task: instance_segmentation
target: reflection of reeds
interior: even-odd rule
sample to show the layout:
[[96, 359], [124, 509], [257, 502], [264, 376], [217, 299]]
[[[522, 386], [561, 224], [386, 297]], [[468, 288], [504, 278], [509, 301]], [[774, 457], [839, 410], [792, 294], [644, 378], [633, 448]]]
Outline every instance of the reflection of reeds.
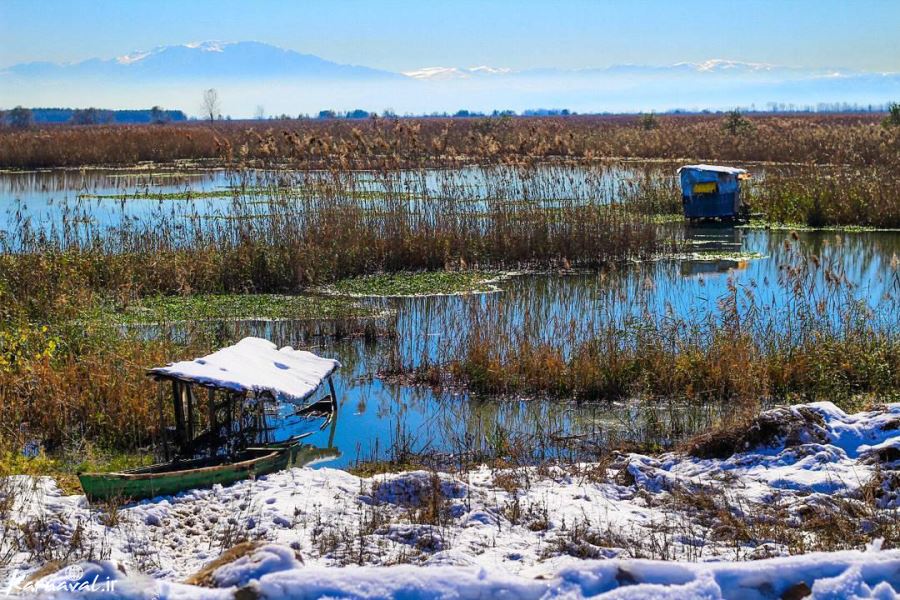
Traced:
[[[730, 282], [727, 291], [718, 301], [718, 309], [707, 315], [655, 310], [649, 302], [654, 290], [630, 288], [627, 296], [600, 296], [546, 310], [538, 304], [516, 312], [506, 310], [504, 297], [472, 304], [466, 319], [469, 326], [444, 345], [441, 355], [418, 358], [435, 381], [434, 364], [444, 365], [445, 377], [480, 393], [541, 395], [586, 400], [653, 399], [708, 401], [739, 401], [755, 408], [760, 400], [792, 400], [825, 399], [841, 403], [864, 397], [887, 397], [900, 390], [900, 346], [897, 308], [890, 293], [885, 299], [858, 297], [836, 262], [826, 262], [795, 244], [787, 244], [780, 279], [788, 301], [769, 305], [759, 298], [751, 287], [741, 288]], [[586, 315], [583, 306], [592, 306]]]

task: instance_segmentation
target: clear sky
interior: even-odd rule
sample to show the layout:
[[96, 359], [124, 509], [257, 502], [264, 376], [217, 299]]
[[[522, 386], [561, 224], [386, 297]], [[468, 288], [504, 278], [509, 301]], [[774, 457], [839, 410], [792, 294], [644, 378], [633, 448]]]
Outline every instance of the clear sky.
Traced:
[[355, 0], [240, 1], [236, 0], [0, 0], [0, 66], [36, 60], [67, 62], [96, 57], [107, 58], [157, 46], [207, 40], [264, 42], [342, 62], [399, 71], [429, 66], [463, 66], [488, 65], [519, 69], [537, 67], [580, 68], [623, 64], [661, 64], [717, 58], [805, 67], [834, 67], [873, 71], [900, 71], [900, 0], [784, 0], [731, 2], [726, 0], [531, 1], [527, 0], [434, 2], [426, 0], [359, 1]]

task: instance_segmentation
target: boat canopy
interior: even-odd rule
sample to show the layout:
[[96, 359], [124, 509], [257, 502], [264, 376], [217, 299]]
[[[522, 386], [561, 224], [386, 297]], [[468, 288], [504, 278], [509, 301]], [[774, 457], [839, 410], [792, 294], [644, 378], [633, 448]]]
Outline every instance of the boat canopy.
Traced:
[[173, 363], [166, 366], [149, 369], [148, 375], [162, 379], [173, 379], [209, 387], [245, 393], [258, 397], [269, 394], [276, 400], [290, 402], [300, 402], [312, 395], [325, 380], [341, 365], [337, 360], [320, 357], [308, 351], [296, 350], [289, 346], [279, 349], [271, 342], [262, 338], [247, 337], [235, 344], [221, 349], [205, 357]]

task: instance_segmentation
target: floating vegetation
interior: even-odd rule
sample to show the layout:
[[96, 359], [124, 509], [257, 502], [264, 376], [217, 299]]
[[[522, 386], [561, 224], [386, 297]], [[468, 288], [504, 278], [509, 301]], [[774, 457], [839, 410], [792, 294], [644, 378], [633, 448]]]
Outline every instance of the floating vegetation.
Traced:
[[842, 225], [812, 226], [801, 223], [790, 223], [772, 222], [759, 219], [754, 219], [745, 224], [738, 225], [739, 228], [754, 230], [786, 231], [809, 232], [865, 233], [870, 232], [900, 232], [900, 228], [883, 228], [871, 226], [857, 225]]
[[501, 290], [495, 283], [506, 275], [498, 272], [470, 271], [424, 271], [369, 275], [344, 279], [325, 288], [329, 293], [359, 297], [398, 297], [484, 293], [493, 293]]
[[681, 223], [685, 221], [684, 215], [680, 213], [664, 213], [662, 214], [652, 214], [647, 217], [651, 223], [658, 224]]
[[78, 199], [123, 200], [155, 200], [159, 201], [168, 200], [225, 199], [232, 199], [237, 193], [236, 191], [222, 190], [197, 190], [187, 189], [179, 192], [161, 192], [146, 190], [142, 190], [112, 194], [100, 194], [82, 193], [78, 194]]
[[156, 295], [144, 298], [137, 302], [126, 306], [116, 306], [105, 302], [85, 315], [93, 319], [111, 319], [124, 324], [146, 324], [172, 322], [216, 320], [320, 320], [375, 317], [380, 313], [376, 307], [367, 306], [346, 298], [316, 295], [240, 294], [203, 294], [201, 295], [175, 296]]
[[702, 251], [703, 250], [687, 254], [686, 258], [694, 260], [720, 260], [743, 261], [754, 260], [766, 258], [766, 255], [758, 252], [727, 252], [718, 250]]

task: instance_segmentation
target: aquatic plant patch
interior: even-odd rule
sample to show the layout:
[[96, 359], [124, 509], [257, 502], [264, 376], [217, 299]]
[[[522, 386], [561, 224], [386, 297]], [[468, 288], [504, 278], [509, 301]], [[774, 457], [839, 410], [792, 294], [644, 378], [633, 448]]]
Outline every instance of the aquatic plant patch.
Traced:
[[186, 190], [175, 192], [163, 192], [147, 190], [139, 190], [117, 194], [104, 194], [82, 193], [77, 196], [81, 199], [120, 200], [185, 200], [208, 199], [229, 199], [235, 196], [237, 191], [223, 190], [196, 190], [186, 189]]
[[372, 275], [343, 279], [326, 288], [332, 293], [351, 296], [413, 296], [488, 293], [500, 291], [495, 283], [504, 275], [499, 272], [469, 271], [429, 271], [425, 272], [407, 272]]
[[92, 318], [114, 319], [126, 324], [135, 324], [180, 321], [254, 319], [271, 319], [318, 320], [371, 317], [378, 314], [378, 310], [349, 299], [331, 296], [306, 295], [250, 294], [201, 294], [181, 296], [151, 296], [124, 307], [115, 307], [107, 303], [89, 313]]

